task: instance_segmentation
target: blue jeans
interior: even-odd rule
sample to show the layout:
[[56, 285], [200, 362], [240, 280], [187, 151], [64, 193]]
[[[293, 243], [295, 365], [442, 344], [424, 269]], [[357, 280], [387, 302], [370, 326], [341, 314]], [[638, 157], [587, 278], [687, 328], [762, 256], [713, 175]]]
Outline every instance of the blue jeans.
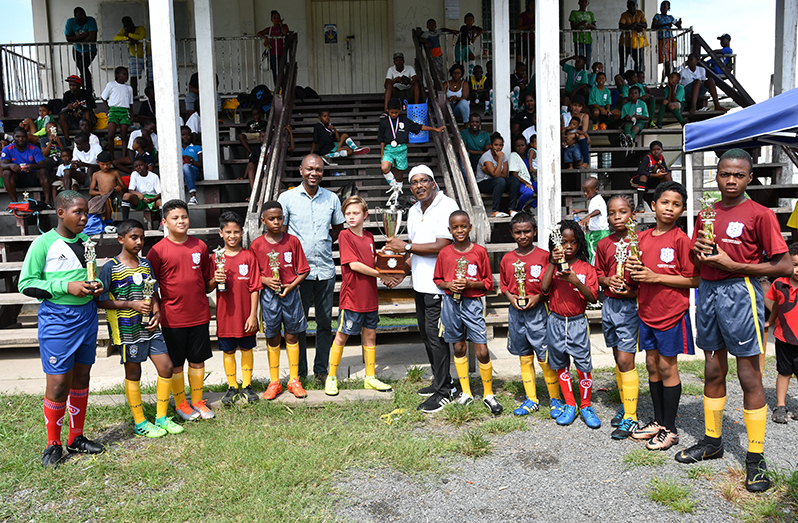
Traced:
[[591, 68], [592, 47], [592, 43], [575, 43], [577, 52], [578, 56], [579, 55], [585, 56], [586, 60], [586, 64], [585, 69], [590, 70]]
[[[316, 352], [313, 367], [313, 374], [326, 374], [328, 368], [330, 348], [333, 340], [331, 325], [335, 278], [327, 280], [304, 280], [299, 286], [300, 294], [305, 315], [307, 318], [312, 300], [315, 306], [315, 320], [317, 324], [316, 333]], [[305, 378], [308, 373], [308, 365], [306, 352], [307, 348], [306, 333], [299, 333], [298, 340], [300, 349], [299, 358], [299, 376]]]
[[196, 180], [202, 180], [203, 176], [201, 170], [195, 166], [188, 164], [183, 164], [183, 175], [185, 184], [188, 188], [189, 192], [196, 192]]
[[463, 99], [456, 103], [449, 103], [452, 109], [456, 119], [458, 119], [464, 123], [468, 123], [470, 116], [470, 103], [467, 99]]
[[508, 178], [496, 177], [480, 181], [478, 184], [480, 191], [484, 193], [492, 193], [492, 207], [491, 212], [498, 212], [502, 196], [507, 191], [509, 195], [509, 211], [517, 210], [520, 192], [520, 182], [518, 178], [508, 175]]
[[589, 164], [590, 162], [590, 151], [588, 142], [587, 138], [583, 138], [578, 140], [577, 144], [579, 148], [582, 158], [582, 162]]

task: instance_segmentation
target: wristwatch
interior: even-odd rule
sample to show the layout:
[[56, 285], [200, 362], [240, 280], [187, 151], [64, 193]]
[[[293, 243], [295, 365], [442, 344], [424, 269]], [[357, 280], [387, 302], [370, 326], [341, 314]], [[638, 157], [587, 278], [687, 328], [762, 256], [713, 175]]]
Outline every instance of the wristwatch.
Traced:
[[409, 254], [411, 253], [412, 245], [410, 242], [406, 243], [404, 247], [405, 253]]

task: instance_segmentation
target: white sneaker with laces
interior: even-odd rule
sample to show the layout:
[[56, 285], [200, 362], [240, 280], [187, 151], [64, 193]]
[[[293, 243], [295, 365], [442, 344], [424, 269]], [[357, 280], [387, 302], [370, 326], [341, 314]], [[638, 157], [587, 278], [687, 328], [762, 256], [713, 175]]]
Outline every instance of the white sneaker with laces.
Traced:
[[193, 194], [192, 194], [189, 199], [187, 203], [189, 204], [187, 205], [198, 205], [198, 202], [196, 196]]

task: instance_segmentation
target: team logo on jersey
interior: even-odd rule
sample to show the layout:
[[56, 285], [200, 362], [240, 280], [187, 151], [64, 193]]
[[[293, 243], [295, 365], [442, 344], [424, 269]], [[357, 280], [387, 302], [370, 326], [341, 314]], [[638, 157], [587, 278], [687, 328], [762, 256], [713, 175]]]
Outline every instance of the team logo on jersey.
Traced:
[[542, 266], [540, 265], [531, 265], [529, 271], [531, 277], [538, 278], [540, 275], [542, 270]]
[[143, 277], [141, 273], [134, 273], [132, 279], [133, 277], [133, 280], [134, 284], [138, 285], [142, 284], [143, 280]]
[[665, 263], [669, 263], [673, 261], [675, 252], [673, 248], [661, 248], [660, 257], [661, 261]]
[[240, 264], [238, 270], [240, 275], [243, 276], [247, 276], [249, 271], [249, 268], [247, 264]]
[[730, 222], [727, 227], [726, 234], [731, 238], [735, 238], [739, 237], [742, 233], [744, 228], [744, 224], [740, 222]]
[[287, 251], [284, 253], [284, 257], [285, 263], [289, 264], [292, 263], [292, 253], [291, 251]]
[[55, 365], [57, 362], [58, 361], [56, 357], [54, 356], [50, 356], [48, 361], [51, 365]]
[[582, 284], [585, 284], [586, 280], [586, 275], [584, 274], [577, 274], [577, 276], [579, 280]]
[[138, 353], [138, 349], [137, 345], [131, 345], [128, 347], [128, 351], [131, 357], [136, 357]]
[[467, 275], [473, 277], [477, 276], [477, 265], [475, 264], [469, 264], [467, 268]]
[[404, 130], [405, 127], [404, 122], [400, 122], [402, 121], [398, 122], [398, 129], [400, 130]]
[[346, 326], [347, 330], [351, 330], [353, 326], [353, 320], [346, 320]]
[[197, 252], [193, 253], [192, 254], [192, 260], [194, 264], [199, 264], [201, 260], [201, 253]]

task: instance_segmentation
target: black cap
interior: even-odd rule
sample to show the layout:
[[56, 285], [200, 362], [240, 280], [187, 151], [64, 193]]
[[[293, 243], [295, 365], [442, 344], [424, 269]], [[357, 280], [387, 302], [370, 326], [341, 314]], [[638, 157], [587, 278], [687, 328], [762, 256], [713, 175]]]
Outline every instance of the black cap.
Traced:
[[725, 33], [716, 39], [720, 40], [727, 39], [731, 40], [731, 36], [727, 33]]

